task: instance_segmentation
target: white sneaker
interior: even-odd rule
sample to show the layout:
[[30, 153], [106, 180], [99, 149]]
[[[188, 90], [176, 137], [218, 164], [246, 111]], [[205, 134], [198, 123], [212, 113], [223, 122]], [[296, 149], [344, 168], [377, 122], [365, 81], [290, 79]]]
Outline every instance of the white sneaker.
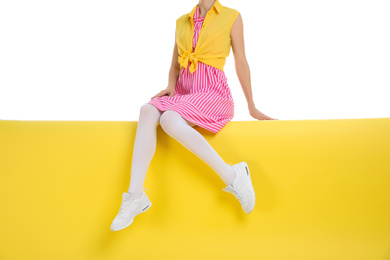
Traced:
[[150, 208], [152, 204], [144, 191], [142, 191], [141, 195], [137, 197], [133, 197], [127, 192], [122, 193], [122, 203], [120, 207], [119, 212], [113, 221], [110, 227], [110, 231], [118, 231], [123, 229], [127, 227], [133, 223], [134, 217]]
[[246, 162], [241, 162], [232, 166], [236, 174], [235, 178], [231, 184], [227, 185], [227, 187], [223, 189], [223, 191], [234, 194], [239, 201], [244, 211], [248, 214], [252, 212], [254, 208], [255, 204], [255, 194], [250, 175], [249, 168]]

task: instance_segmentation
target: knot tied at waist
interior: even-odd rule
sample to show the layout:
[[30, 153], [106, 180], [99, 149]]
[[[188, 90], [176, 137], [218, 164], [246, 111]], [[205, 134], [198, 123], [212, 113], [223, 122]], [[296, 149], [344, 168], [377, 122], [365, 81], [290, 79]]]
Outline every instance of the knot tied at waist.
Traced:
[[190, 68], [190, 72], [192, 73], [196, 70], [197, 66], [198, 60], [195, 56], [194, 53], [192, 53], [188, 51], [184, 51], [184, 52], [181, 58], [180, 63], [183, 67], [187, 68], [188, 64], [188, 62], [191, 62]]

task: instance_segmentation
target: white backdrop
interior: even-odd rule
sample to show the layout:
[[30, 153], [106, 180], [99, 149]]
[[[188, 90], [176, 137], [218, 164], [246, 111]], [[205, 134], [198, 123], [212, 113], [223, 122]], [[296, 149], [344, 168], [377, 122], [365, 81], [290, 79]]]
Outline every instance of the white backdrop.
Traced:
[[[0, 120], [105, 120], [138, 121], [139, 107], [167, 86], [169, 70], [173, 52], [176, 18], [191, 11], [198, 1], [171, 0], [125, 1], [60, 0], [10, 1], [0, 0]], [[259, 110], [269, 116], [280, 120], [361, 118], [390, 117], [389, 91], [390, 83], [390, 2], [386, 0], [337, 0], [319, 1], [299, 0], [295, 1], [283, 0], [278, 1], [220, 0], [220, 4], [238, 10], [243, 17], [246, 55], [250, 68], [254, 102]], [[245, 98], [235, 70], [233, 50], [225, 64], [225, 71], [235, 104], [235, 115], [233, 121], [256, 120], [249, 115]]]

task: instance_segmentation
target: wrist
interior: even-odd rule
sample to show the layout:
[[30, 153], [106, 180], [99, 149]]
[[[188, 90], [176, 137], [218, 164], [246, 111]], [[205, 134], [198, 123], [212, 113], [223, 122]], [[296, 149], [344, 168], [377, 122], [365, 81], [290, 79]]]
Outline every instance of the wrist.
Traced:
[[249, 102], [248, 103], [248, 108], [250, 109], [255, 108], [255, 105], [253, 101]]

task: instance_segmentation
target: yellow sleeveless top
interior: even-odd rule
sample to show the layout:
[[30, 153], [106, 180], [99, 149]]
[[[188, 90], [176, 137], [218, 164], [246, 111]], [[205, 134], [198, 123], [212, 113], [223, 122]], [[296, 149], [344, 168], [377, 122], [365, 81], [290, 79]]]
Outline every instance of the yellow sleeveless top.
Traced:
[[214, 4], [210, 9], [206, 15], [202, 26], [194, 52], [192, 53], [193, 48], [192, 44], [194, 31], [194, 25], [193, 16], [199, 4], [194, 7], [190, 13], [183, 15], [176, 20], [176, 41], [178, 48], [178, 61], [180, 65], [180, 71], [183, 67], [187, 68], [189, 60], [191, 62], [190, 71], [192, 73], [196, 70], [198, 61], [214, 67], [223, 71], [226, 60], [230, 53], [231, 45], [231, 40], [230, 33], [232, 25], [239, 14], [237, 10], [223, 6], [216, 0]]

